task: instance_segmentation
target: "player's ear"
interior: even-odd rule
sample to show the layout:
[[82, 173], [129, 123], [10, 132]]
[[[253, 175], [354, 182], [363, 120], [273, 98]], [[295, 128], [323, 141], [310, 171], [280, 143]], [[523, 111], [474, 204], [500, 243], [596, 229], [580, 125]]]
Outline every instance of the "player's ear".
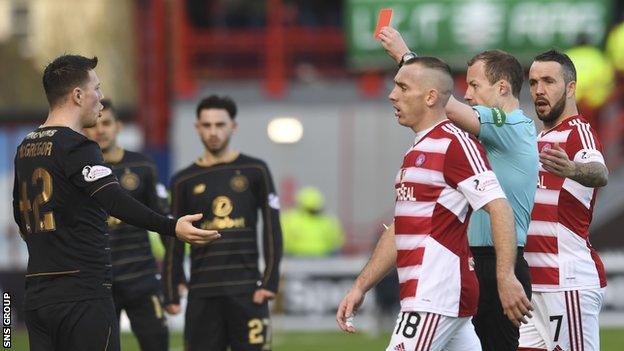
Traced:
[[567, 83], [566, 88], [566, 96], [569, 98], [575, 98], [576, 86], [576, 81], [571, 81]]
[[428, 107], [432, 107], [438, 102], [439, 98], [439, 93], [437, 89], [430, 89], [426, 95], [425, 98], [425, 102]]
[[71, 92], [71, 100], [76, 104], [80, 106], [82, 106], [82, 100], [84, 96], [84, 94], [81, 88], [79, 87], [75, 87]]
[[508, 95], [511, 91], [509, 82], [505, 81], [507, 80], [500, 79], [496, 84], [496, 85], [499, 95], [504, 96]]
[[234, 121], [233, 119], [232, 124], [232, 130], [235, 131], [237, 130], [238, 125], [235, 119]]

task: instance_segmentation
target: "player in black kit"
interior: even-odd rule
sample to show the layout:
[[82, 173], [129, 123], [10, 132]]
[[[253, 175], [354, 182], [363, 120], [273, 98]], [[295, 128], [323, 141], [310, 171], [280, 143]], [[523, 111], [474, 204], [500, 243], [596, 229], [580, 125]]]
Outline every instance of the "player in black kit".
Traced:
[[206, 244], [219, 237], [218, 232], [193, 228], [192, 222], [201, 220], [201, 214], [171, 219], [156, 213], [134, 199], [123, 190], [109, 167], [105, 164], [99, 147], [80, 133], [84, 128], [94, 126], [102, 108], [99, 80], [94, 70], [98, 60], [75, 55], [66, 55], [57, 58], [45, 68], [42, 83], [51, 109], [44, 124], [26, 136], [18, 147], [15, 159], [15, 180], [13, 192], [14, 216], [29, 251], [24, 304], [31, 351], [68, 350], [119, 350], [118, 324], [111, 296], [111, 266], [106, 222], [107, 212], [123, 221], [196, 244]]
[[[234, 351], [271, 349], [268, 300], [274, 298], [278, 288], [279, 264], [282, 254], [282, 238], [279, 220], [279, 203], [267, 165], [263, 161], [242, 154], [229, 148], [230, 137], [236, 128], [236, 105], [231, 99], [213, 95], [201, 101], [197, 108], [196, 128], [205, 148], [204, 156], [175, 175], [171, 183], [172, 201], [172, 212], [176, 215], [199, 212], [205, 214], [200, 226], [205, 229], [218, 229], [223, 237], [208, 246], [192, 248], [188, 303], [186, 311], [185, 332], [185, 344], [188, 351], [204, 350], [224, 351], [230, 347]], [[182, 267], [184, 244], [177, 240], [171, 240], [167, 247], [163, 276], [168, 313], [179, 313], [179, 285], [186, 284]], [[263, 249], [265, 265], [263, 274], [259, 273], [258, 262], [259, 257], [256, 226], [260, 210], [263, 224]]]
[[[113, 277], [113, 298], [118, 318], [122, 310], [125, 310], [131, 324], [132, 329], [138, 340], [141, 350], [148, 351], [168, 350], [168, 330], [161, 303], [162, 289], [159, 277], [160, 273], [153, 255], [147, 231], [123, 222], [110, 215], [108, 219]], [[158, 183], [157, 169], [155, 163], [149, 158], [139, 153], [125, 150], [117, 145], [117, 136], [123, 126], [110, 100], [104, 98], [101, 102], [103, 106], [102, 114], [94, 127], [85, 129], [86, 136], [98, 143], [103, 153], [104, 160], [118, 179], [121, 186], [136, 199], [158, 213], [165, 214], [169, 213], [167, 194], [163, 185]]]

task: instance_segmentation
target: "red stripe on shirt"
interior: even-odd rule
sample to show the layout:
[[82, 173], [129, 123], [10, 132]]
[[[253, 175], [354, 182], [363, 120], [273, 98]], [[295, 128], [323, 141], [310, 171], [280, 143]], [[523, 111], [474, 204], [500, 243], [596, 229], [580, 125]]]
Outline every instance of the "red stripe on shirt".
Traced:
[[530, 267], [530, 271], [531, 279], [532, 284], [557, 285], [559, 284], [559, 269], [551, 267]]
[[405, 267], [407, 266], [422, 265], [425, 247], [419, 247], [412, 250], [397, 250], [397, 267]]
[[418, 279], [412, 279], [404, 282], [400, 284], [400, 298], [401, 300], [408, 297], [413, 297], [415, 296], [418, 283]]
[[529, 234], [527, 237], [527, 241], [524, 250], [526, 252], [550, 253], [554, 254], [558, 254], [558, 242], [557, 237], [537, 235], [533, 235]]

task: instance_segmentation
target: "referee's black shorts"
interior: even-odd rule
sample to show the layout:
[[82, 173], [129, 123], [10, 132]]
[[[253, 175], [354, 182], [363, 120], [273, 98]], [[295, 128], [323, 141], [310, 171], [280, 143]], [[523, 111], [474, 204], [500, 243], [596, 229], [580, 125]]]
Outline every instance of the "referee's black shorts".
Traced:
[[[496, 259], [493, 247], [471, 247], [475, 262], [475, 270], [479, 283], [480, 290], [478, 310], [473, 319], [475, 330], [481, 342], [482, 350], [503, 351], [516, 351], [518, 347], [519, 329], [504, 315], [497, 288], [496, 269]], [[517, 278], [523, 286], [527, 297], [531, 299], [531, 282], [529, 268], [527, 263], [523, 256], [523, 248], [518, 247], [515, 273]]]

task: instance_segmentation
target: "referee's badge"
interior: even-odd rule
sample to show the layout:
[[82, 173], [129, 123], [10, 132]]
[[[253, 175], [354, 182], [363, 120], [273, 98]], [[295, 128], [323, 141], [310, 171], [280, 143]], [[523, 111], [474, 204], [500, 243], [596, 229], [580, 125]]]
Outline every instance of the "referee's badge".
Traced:
[[137, 189], [140, 183], [140, 179], [138, 175], [130, 170], [129, 168], [126, 168], [123, 175], [121, 177], [120, 182], [123, 188], [129, 191], [132, 191]]
[[426, 160], [426, 156], [423, 154], [419, 154], [416, 159], [415, 161], [415, 165], [416, 167], [420, 167], [425, 161]]

